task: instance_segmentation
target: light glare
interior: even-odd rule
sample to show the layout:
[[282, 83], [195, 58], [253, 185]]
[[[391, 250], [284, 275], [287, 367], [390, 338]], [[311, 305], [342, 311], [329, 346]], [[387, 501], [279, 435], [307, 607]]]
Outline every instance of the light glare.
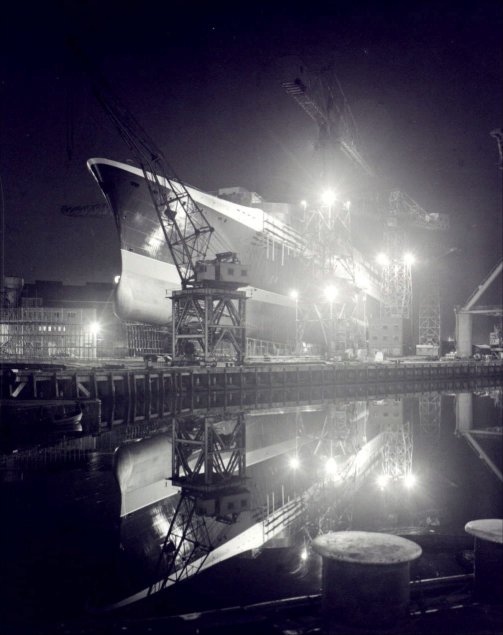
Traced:
[[385, 474], [382, 474], [378, 476], [376, 480], [377, 484], [380, 489], [383, 489], [388, 485], [389, 481], [389, 476]]
[[388, 266], [390, 263], [389, 257], [384, 253], [382, 252], [378, 254], [376, 258], [376, 262], [380, 265], [384, 266]]
[[404, 485], [407, 489], [411, 489], [412, 488], [416, 485], [417, 481], [417, 479], [415, 475], [411, 473], [407, 474], [404, 478]]
[[292, 299], [297, 300], [299, 296], [299, 294], [297, 290], [291, 290], [289, 294]]
[[331, 475], [335, 475], [337, 471], [337, 465], [335, 460], [333, 456], [329, 457], [325, 465], [325, 469], [327, 473]]
[[95, 321], [89, 324], [89, 332], [93, 335], [97, 335], [100, 333], [101, 329], [101, 325], [99, 322]]
[[407, 265], [412, 265], [415, 263], [415, 259], [414, 255], [410, 252], [406, 252], [403, 256], [404, 263]]
[[333, 285], [330, 285], [325, 288], [324, 292], [325, 296], [329, 301], [333, 301], [337, 295], [338, 291], [337, 290]]
[[298, 469], [300, 466], [300, 461], [298, 457], [299, 456], [293, 456], [292, 458], [291, 456], [289, 463], [291, 468], [294, 469]]
[[324, 205], [332, 205], [336, 200], [336, 196], [335, 192], [331, 189], [327, 189], [322, 193], [321, 200]]

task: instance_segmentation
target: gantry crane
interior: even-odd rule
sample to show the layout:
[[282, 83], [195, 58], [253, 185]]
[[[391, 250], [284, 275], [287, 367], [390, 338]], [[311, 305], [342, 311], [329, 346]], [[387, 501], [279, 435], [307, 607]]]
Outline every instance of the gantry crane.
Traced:
[[119, 102], [106, 82], [93, 74], [92, 81], [94, 95], [112, 122], [131, 153], [135, 161], [142, 170], [149, 193], [174, 264], [177, 269], [182, 289], [193, 287], [196, 283], [196, 262], [205, 260], [213, 228], [209, 223], [201, 207], [194, 201], [184, 184], [178, 177], [160, 150], [132, 114]]
[[[179, 344], [195, 343], [201, 347], [205, 361], [213, 355], [217, 346], [226, 338], [235, 349], [238, 361], [244, 360], [246, 344], [245, 321], [246, 293], [236, 290], [242, 283], [242, 279], [237, 283], [226, 267], [233, 271], [238, 256], [233, 253], [217, 254], [214, 260], [205, 260], [213, 230], [202, 211], [166, 160], [163, 154], [128, 110], [118, 101], [105, 81], [95, 73], [84, 58], [89, 71], [95, 96], [121, 136], [142, 171], [169, 250], [180, 277], [181, 290], [173, 292], [173, 351], [176, 356]], [[181, 488], [179, 502], [161, 548], [158, 564], [159, 583], [150, 586], [149, 593], [164, 588], [169, 581], [176, 581], [191, 575], [202, 566], [213, 547], [205, 520], [208, 515], [224, 522], [233, 523], [249, 503], [249, 493], [244, 486], [246, 466], [245, 429], [244, 415], [240, 413], [224, 425], [221, 418], [201, 417], [174, 418], [172, 467], [173, 483]], [[189, 461], [195, 456], [195, 465]], [[83, 54], [77, 49], [81, 61]]]
[[360, 150], [361, 144], [358, 138], [358, 130], [350, 106], [335, 72], [333, 63], [315, 73], [309, 73], [304, 65], [300, 68], [299, 76], [291, 81], [286, 81], [281, 84], [285, 90], [304, 110], [318, 126], [318, 148], [322, 150], [322, 179], [326, 182], [330, 178], [333, 167], [329, 156], [331, 152], [338, 149], [357, 166], [370, 176], [375, 176], [374, 170], [367, 162]]
[[[411, 261], [405, 256], [405, 227], [415, 227], [430, 231], [446, 230], [449, 226], [449, 217], [445, 214], [428, 212], [409, 196], [398, 190], [392, 190], [389, 195], [384, 237], [386, 258], [382, 263], [382, 267], [384, 302], [384, 311], [387, 316], [406, 319], [411, 317], [412, 287]], [[424, 339], [429, 336], [434, 327], [437, 333], [435, 343], [439, 344], [440, 338], [440, 310], [438, 280], [438, 276], [432, 276], [433, 283], [428, 287], [428, 291], [421, 300], [419, 309], [421, 326], [419, 336], [419, 343], [428, 343]]]
[[[217, 254], [215, 260], [205, 260], [213, 230], [203, 210], [195, 201], [184, 184], [167, 161], [163, 153], [125, 106], [118, 100], [105, 80], [96, 73], [78, 47], [73, 45], [74, 51], [85, 65], [90, 75], [94, 95], [126, 144], [133, 158], [142, 171], [148, 191], [173, 262], [180, 278], [181, 290], [173, 292], [173, 354], [175, 359], [189, 357], [191, 361], [196, 354], [206, 362], [213, 362], [223, 343], [228, 344], [225, 353], [228, 358], [234, 351], [237, 363], [242, 363], [246, 353], [246, 293], [237, 289], [247, 282], [242, 275], [233, 279], [234, 264], [239, 262], [236, 254]], [[97, 205], [66, 209], [68, 215], [101, 215], [102, 211]], [[231, 263], [225, 271], [225, 263]], [[247, 269], [240, 268], [241, 273]]]
[[[283, 88], [296, 101], [318, 126], [318, 147], [322, 153], [322, 177], [326, 180], [330, 172], [329, 162], [333, 157], [333, 151], [338, 148], [363, 174], [376, 178], [376, 172], [364, 157], [355, 121], [350, 106], [332, 65], [313, 73], [307, 71], [303, 63], [295, 79], [282, 83]], [[400, 318], [409, 318], [411, 313], [412, 283], [410, 262], [404, 261], [405, 236], [403, 226], [408, 225], [430, 230], [447, 229], [449, 223], [447, 215], [428, 212], [406, 194], [398, 190], [392, 190], [387, 196], [383, 215], [386, 226], [384, 237], [387, 255], [386, 261], [382, 263], [383, 307], [385, 315]], [[424, 309], [421, 321], [431, 332], [432, 322], [439, 322], [439, 308], [438, 293], [434, 291], [424, 299]], [[349, 213], [340, 226], [333, 228], [346, 237], [346, 248], [342, 253], [350, 253]], [[323, 209], [318, 214], [324, 219]], [[358, 200], [352, 204], [358, 205]]]
[[[321, 183], [326, 190], [321, 203], [304, 209], [303, 230], [310, 245], [316, 245], [312, 275], [329, 282], [335, 278], [350, 279], [352, 287], [351, 297], [358, 291], [351, 232], [350, 202], [335, 199], [330, 189], [334, 181], [335, 155], [340, 153], [361, 171], [372, 177], [374, 172], [361, 153], [356, 124], [348, 101], [331, 64], [317, 73], [309, 73], [305, 66], [301, 64], [297, 78], [282, 83], [284, 90], [292, 97], [317, 125], [318, 131], [317, 148], [321, 156]], [[333, 297], [309, 305], [303, 303], [297, 307], [298, 331], [302, 332], [308, 323], [319, 321], [329, 354], [344, 351], [349, 344], [365, 339], [363, 321], [356, 319], [353, 314], [356, 310], [357, 303], [339, 303], [334, 311]]]
[[[335, 72], [333, 63], [316, 72], [309, 72], [304, 64], [300, 64], [297, 78], [281, 83], [284, 89], [299, 105], [317, 125], [318, 131], [317, 147], [321, 156], [321, 183], [324, 188], [332, 188], [334, 180], [335, 156], [338, 151], [367, 175], [372, 177], [376, 174], [360, 150], [361, 145], [356, 124], [350, 106]], [[330, 200], [330, 193], [321, 205], [306, 209], [304, 228], [321, 248], [323, 253], [321, 267], [325, 275], [334, 269], [333, 258], [344, 261], [346, 267], [350, 266], [352, 249], [350, 217], [350, 204], [346, 202]]]

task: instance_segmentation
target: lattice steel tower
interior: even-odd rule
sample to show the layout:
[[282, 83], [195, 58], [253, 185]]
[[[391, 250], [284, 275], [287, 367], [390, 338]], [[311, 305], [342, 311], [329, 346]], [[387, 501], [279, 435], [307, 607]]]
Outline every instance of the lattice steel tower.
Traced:
[[438, 392], [428, 392], [422, 394], [419, 398], [419, 414], [420, 430], [424, 435], [433, 440], [438, 439], [440, 435], [441, 415], [441, 394]]
[[386, 248], [387, 259], [383, 266], [382, 272], [384, 301], [383, 306], [384, 314], [391, 317], [405, 318], [409, 318], [411, 314], [412, 288], [411, 263], [404, 258], [404, 245], [405, 239], [404, 232], [391, 225], [385, 233], [384, 237]]
[[441, 341], [441, 325], [440, 302], [440, 293], [438, 276], [432, 276], [423, 286], [420, 297], [419, 311], [418, 316], [419, 321], [418, 326], [418, 330], [419, 344], [430, 344], [439, 346]]

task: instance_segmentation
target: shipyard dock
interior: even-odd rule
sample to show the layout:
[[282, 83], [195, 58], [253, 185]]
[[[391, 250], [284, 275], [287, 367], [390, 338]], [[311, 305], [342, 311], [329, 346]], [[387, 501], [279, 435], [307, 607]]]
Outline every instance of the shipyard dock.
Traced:
[[98, 424], [113, 425], [165, 416], [186, 410], [195, 411], [218, 407], [243, 409], [283, 405], [288, 402], [307, 403], [341, 396], [366, 398], [395, 393], [401, 394], [450, 388], [459, 390], [477, 380], [501, 379], [503, 375], [503, 361], [399, 361], [383, 363], [304, 363], [255, 363], [250, 365], [222, 367], [176, 366], [131, 363], [111, 364], [89, 367], [21, 364], [17, 367], [11, 363], [2, 365], [1, 404], [21, 407], [28, 401], [38, 400], [42, 403], [60, 400], [72, 400], [89, 404], [98, 401], [102, 407], [92, 409], [91, 426]]

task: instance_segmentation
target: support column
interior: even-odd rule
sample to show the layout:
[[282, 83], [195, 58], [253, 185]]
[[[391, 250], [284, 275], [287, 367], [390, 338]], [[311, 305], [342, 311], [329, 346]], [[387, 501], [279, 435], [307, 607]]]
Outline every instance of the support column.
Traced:
[[461, 311], [456, 313], [456, 336], [457, 354], [461, 357], [470, 357], [472, 354], [472, 315], [469, 313]]
[[246, 293], [232, 288], [202, 286], [197, 288], [174, 291], [172, 297], [173, 333], [173, 358], [194, 361], [215, 362], [219, 359], [228, 359], [233, 356], [237, 364], [242, 364], [246, 356]]
[[456, 429], [457, 434], [462, 434], [470, 431], [473, 427], [473, 392], [458, 393], [455, 398]]

